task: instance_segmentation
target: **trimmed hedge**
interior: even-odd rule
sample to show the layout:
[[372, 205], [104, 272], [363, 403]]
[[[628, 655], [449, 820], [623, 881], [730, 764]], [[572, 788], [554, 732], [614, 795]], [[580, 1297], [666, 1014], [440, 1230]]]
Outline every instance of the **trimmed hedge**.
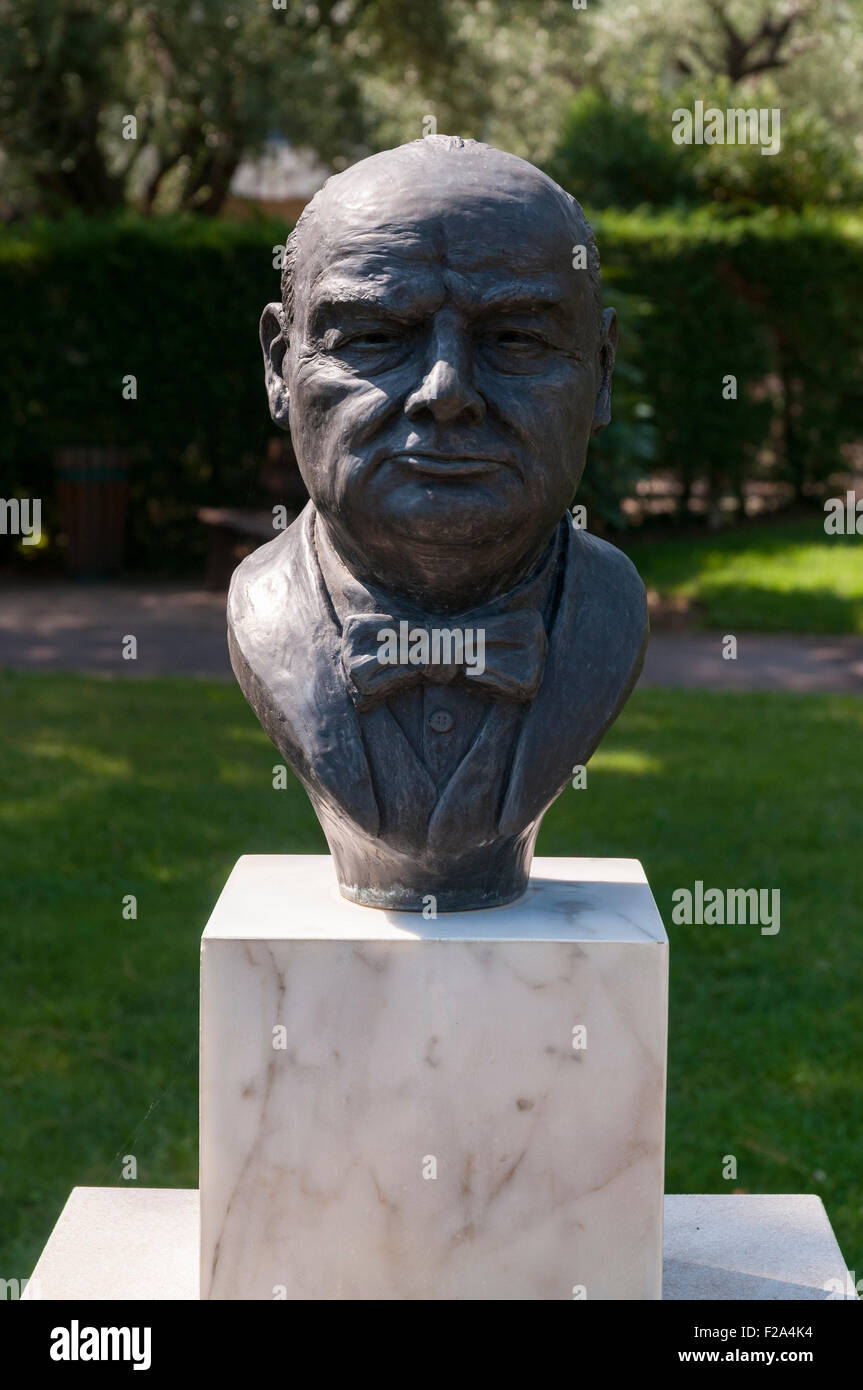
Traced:
[[[250, 506], [259, 502], [258, 474], [272, 427], [263, 390], [257, 322], [263, 303], [279, 294], [272, 247], [284, 243], [289, 229], [283, 223], [125, 217], [109, 220], [70, 219], [11, 228], [0, 237], [0, 496], [42, 496], [52, 526], [53, 449], [73, 445], [121, 445], [134, 449], [130, 560], [137, 564], [197, 567], [205, 536], [193, 518], [197, 505]], [[768, 445], [778, 458], [778, 470], [804, 495], [840, 466], [840, 445], [861, 435], [859, 406], [863, 390], [863, 220], [840, 214], [763, 213], [731, 219], [710, 212], [645, 214], [607, 210], [592, 216], [602, 255], [607, 302], [621, 301], [622, 336], [615, 422], [592, 448], [584, 499], [611, 522], [620, 519], [617, 504], [639, 473], [654, 464], [673, 471], [686, 486], [705, 475], [715, 486], [736, 487], [760, 467], [759, 455]], [[738, 379], [738, 398], [724, 401], [721, 382], [730, 373]], [[123, 377], [137, 378], [137, 400], [123, 400]]]
[[[651, 215], [606, 211], [593, 218], [603, 259], [607, 299], [612, 303], [617, 283], [637, 297], [637, 359], [656, 430], [657, 462], [674, 473], [686, 487], [705, 476], [711, 484], [739, 490], [742, 480], [759, 472], [759, 454], [769, 449], [776, 460], [771, 475], [791, 482], [798, 496], [818, 495], [820, 485], [843, 466], [840, 446], [863, 437], [860, 405], [863, 394], [863, 219], [849, 215], [768, 211], [730, 219], [705, 208], [685, 216], [671, 210]], [[737, 378], [737, 400], [723, 400], [722, 380], [731, 374]], [[620, 355], [628, 353], [624, 333]]]
[[[192, 217], [155, 219], [127, 216], [95, 221], [79, 217], [11, 229], [0, 241], [0, 419], [0, 495], [54, 496], [53, 449], [69, 445], [128, 446], [133, 450], [129, 556], [137, 564], [197, 567], [206, 539], [193, 514], [198, 505], [250, 506], [258, 501], [258, 476], [267, 438], [279, 433], [268, 418], [257, 324], [264, 303], [279, 295], [279, 273], [273, 266], [273, 247], [284, 243], [290, 229], [283, 223], [225, 221]], [[136, 377], [137, 400], [123, 399], [123, 377]], [[56, 515], [48, 508], [48, 532]]]

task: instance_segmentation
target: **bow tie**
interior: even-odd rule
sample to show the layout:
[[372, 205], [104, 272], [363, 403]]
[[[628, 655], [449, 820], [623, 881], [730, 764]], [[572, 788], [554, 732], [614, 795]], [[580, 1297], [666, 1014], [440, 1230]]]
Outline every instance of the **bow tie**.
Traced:
[[475, 616], [470, 626], [445, 628], [379, 613], [352, 615], [343, 623], [342, 660], [356, 705], [360, 711], [371, 709], [399, 692], [424, 682], [447, 684], [462, 677], [467, 685], [499, 697], [525, 703], [533, 698], [540, 685], [547, 644], [543, 621], [537, 610], [520, 610], [491, 617]]

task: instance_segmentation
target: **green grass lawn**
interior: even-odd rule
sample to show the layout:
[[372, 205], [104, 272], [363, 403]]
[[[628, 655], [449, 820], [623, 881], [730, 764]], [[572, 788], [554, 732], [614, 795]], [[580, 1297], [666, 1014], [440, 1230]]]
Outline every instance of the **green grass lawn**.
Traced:
[[823, 514], [801, 521], [766, 522], [711, 536], [635, 540], [624, 545], [649, 589], [655, 589], [662, 598], [682, 598], [692, 601], [694, 619], [706, 627], [725, 631], [808, 632], [819, 634], [863, 633], [863, 536], [827, 536], [823, 529]]
[[[274, 791], [270, 772], [277, 758], [236, 688], [181, 680], [111, 682], [64, 676], [0, 675], [0, 916], [3, 926], [0, 954], [0, 1277], [26, 1277], [72, 1185], [120, 1185], [123, 1155], [136, 1156], [140, 1185], [195, 1186], [197, 1155], [197, 1029], [199, 937], [229, 869], [243, 852], [323, 852], [325, 843], [301, 788]], [[587, 789], [566, 791], [545, 820], [539, 853], [637, 856], [643, 860], [672, 940], [667, 1191], [817, 1192], [823, 1196], [849, 1266], [863, 1272], [863, 949], [861, 945], [863, 762], [863, 701], [849, 697], [649, 691], [638, 691], [589, 768]], [[781, 888], [782, 925], [778, 936], [762, 936], [757, 927], [670, 926], [671, 892], [700, 878], [709, 886]], [[125, 894], [138, 896], [138, 921], [123, 920]], [[722, 1180], [724, 1156], [737, 1157], [737, 1182]]]

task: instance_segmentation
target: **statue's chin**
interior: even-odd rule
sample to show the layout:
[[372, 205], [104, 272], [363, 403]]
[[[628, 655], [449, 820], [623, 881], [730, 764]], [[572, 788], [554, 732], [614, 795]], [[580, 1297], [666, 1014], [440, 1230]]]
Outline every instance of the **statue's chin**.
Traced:
[[428, 608], [458, 612], [483, 602], [513, 587], [530, 572], [550, 541], [566, 506], [546, 496], [531, 496], [523, 486], [500, 486], [476, 485], [360, 489], [342, 498], [339, 507], [317, 504], [330, 540], [343, 562], [357, 578]]
[[521, 548], [501, 563], [500, 537], [490, 538], [496, 541], [496, 563], [492, 566], [482, 564], [482, 541], [463, 546], [439, 547], [433, 544], [403, 544], [379, 549], [367, 545], [360, 554], [335, 546], [344, 562], [357, 578], [427, 610], [451, 613], [463, 612], [487, 602], [508, 591], [528, 576], [542, 556], [553, 534], [553, 526], [550, 533], [528, 551]]
[[423, 493], [403, 494], [386, 498], [375, 509], [371, 526], [368, 513], [357, 517], [357, 525], [352, 524], [352, 514], [343, 512], [339, 524], [343, 532], [360, 540], [364, 548], [371, 547], [385, 555], [405, 546], [450, 557], [458, 564], [460, 551], [470, 552], [465, 558], [475, 565], [487, 557], [497, 565], [506, 559], [507, 551], [529, 545], [530, 537], [552, 532], [565, 507], [552, 513], [546, 500], [541, 508], [520, 490], [494, 493], [463, 489], [435, 488]]

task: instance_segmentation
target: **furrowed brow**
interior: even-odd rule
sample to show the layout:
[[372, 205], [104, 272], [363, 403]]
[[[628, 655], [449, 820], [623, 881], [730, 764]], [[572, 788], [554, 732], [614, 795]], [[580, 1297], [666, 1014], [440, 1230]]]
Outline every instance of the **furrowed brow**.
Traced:
[[416, 318], [416, 313], [403, 306], [398, 306], [366, 295], [361, 298], [353, 299], [329, 298], [318, 302], [313, 306], [310, 319], [314, 322], [353, 320], [371, 316], [401, 322]]
[[563, 297], [561, 286], [553, 283], [536, 282], [532, 283], [517, 282], [513, 284], [495, 287], [482, 296], [476, 306], [482, 312], [492, 313], [496, 312], [527, 313], [545, 309], [553, 310], [560, 307]]
[[311, 307], [311, 317], [316, 321], [346, 317], [356, 318], [364, 313], [401, 321], [414, 321], [433, 312], [443, 300], [443, 292], [439, 284], [424, 291], [419, 286], [411, 286], [404, 292], [394, 292], [383, 287], [377, 289], [366, 282], [358, 283], [346, 282], [324, 287], [315, 298]]

